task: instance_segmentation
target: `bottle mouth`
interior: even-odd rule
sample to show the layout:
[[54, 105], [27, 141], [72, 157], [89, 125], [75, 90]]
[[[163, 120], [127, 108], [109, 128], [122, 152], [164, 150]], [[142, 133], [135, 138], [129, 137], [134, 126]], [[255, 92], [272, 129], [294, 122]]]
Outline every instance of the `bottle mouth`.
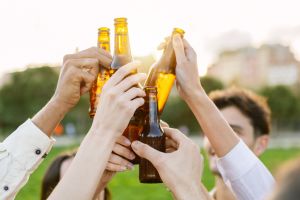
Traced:
[[98, 32], [110, 32], [110, 29], [107, 27], [100, 27], [99, 29], [98, 27]]
[[185, 31], [183, 29], [175, 27], [173, 30], [173, 33], [171, 34], [180, 34], [182, 37], [185, 33]]
[[123, 17], [118, 17], [120, 18], [115, 18], [114, 20], [115, 24], [122, 23], [128, 24], [127, 23], [127, 18]]

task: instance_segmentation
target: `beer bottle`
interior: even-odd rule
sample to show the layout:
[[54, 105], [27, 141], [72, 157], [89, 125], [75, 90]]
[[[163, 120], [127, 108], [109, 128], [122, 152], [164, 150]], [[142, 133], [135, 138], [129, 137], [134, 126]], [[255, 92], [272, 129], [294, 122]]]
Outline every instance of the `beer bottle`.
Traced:
[[[145, 113], [145, 118], [142, 132], [139, 137], [139, 141], [149, 145], [154, 148], [162, 152], [166, 152], [165, 141], [165, 135], [160, 125], [158, 113], [157, 92], [157, 87], [145, 87], [146, 96], [145, 99], [145, 103], [143, 108]], [[160, 177], [157, 171], [150, 161], [140, 157], [139, 174], [139, 179], [141, 183], [158, 183], [162, 182]]]
[[[90, 104], [89, 115], [92, 119], [93, 118], [96, 112], [97, 107], [99, 100], [100, 94], [104, 85], [109, 78], [110, 77], [109, 70], [102, 66], [100, 66], [98, 75], [90, 90]], [[98, 47], [110, 52], [110, 32], [109, 28], [105, 27], [102, 27], [98, 29]]]
[[115, 18], [114, 21], [115, 31], [114, 48], [114, 52], [110, 73], [111, 75], [118, 69], [122, 66], [130, 62], [132, 62], [132, 58], [129, 40], [128, 30], [127, 19], [125, 18]]
[[[129, 40], [128, 30], [127, 19], [125, 18], [117, 18], [113, 21], [115, 21], [115, 36], [114, 53], [110, 71], [110, 75], [111, 75], [122, 66], [130, 62], [132, 62], [132, 58]], [[131, 141], [137, 140], [143, 126], [143, 120], [142, 116], [143, 116], [141, 109], [139, 107], [135, 113], [133, 117], [130, 120], [129, 124], [125, 130], [123, 134], [125, 136]], [[132, 161], [130, 161], [134, 164], [139, 164], [139, 159], [137, 155], [136, 158]], [[140, 85], [136, 85], [135, 87], [141, 87]], [[136, 74], [136, 71], [131, 72]]]
[[172, 88], [176, 75], [175, 76], [176, 59], [172, 43], [172, 38], [175, 34], [179, 34], [183, 38], [185, 31], [179, 28], [174, 28], [173, 31], [171, 38], [167, 43], [163, 53], [161, 57], [158, 62], [157, 62], [151, 67], [150, 72], [145, 83], [145, 86], [155, 86], [157, 87], [158, 97], [157, 95], [158, 101], [158, 107], [159, 115], [162, 113], [170, 92]]

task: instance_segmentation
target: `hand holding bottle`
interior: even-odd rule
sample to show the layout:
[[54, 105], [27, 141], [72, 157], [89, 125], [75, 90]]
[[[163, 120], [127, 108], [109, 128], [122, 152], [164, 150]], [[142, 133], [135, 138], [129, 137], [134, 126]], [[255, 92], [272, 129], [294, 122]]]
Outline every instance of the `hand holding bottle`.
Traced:
[[141, 88], [133, 87], [136, 85], [141, 81], [142, 81], [146, 78], [146, 74], [139, 73], [132, 75], [131, 74], [132, 71], [137, 69], [140, 64], [139, 62], [132, 62], [122, 67], [118, 70], [115, 73], [107, 82], [104, 86], [100, 97], [100, 101], [91, 129], [96, 129], [100, 127], [103, 132], [109, 130], [115, 134], [116, 140], [123, 133], [128, 124], [130, 119], [133, 115], [136, 109], [144, 104], [144, 100], [145, 92]]
[[63, 66], [59, 78], [56, 90], [53, 99], [60, 103], [61, 107], [69, 111], [69, 110], [76, 105], [80, 98], [80, 96], [89, 91], [93, 83], [97, 76], [98, 72], [99, 64], [104, 66], [108, 66], [112, 60], [112, 58], [110, 54], [104, 50], [96, 47], [92, 47], [78, 53], [65, 55], [63, 61]]
[[64, 57], [63, 64], [58, 81], [56, 90], [53, 96], [46, 106], [32, 118], [32, 121], [45, 133], [50, 136], [57, 125], [70, 110], [72, 108], [77, 104], [82, 94], [86, 93], [91, 87], [93, 82], [96, 78], [98, 72], [99, 64], [108, 67], [112, 59], [111, 55], [107, 52], [105, 50], [94, 47], [82, 51], [75, 54], [69, 54]]
[[202, 91], [204, 91], [201, 85], [200, 80], [198, 69], [196, 52], [194, 50], [186, 40], [181, 38], [178, 34], [173, 37], [173, 46], [176, 58], [177, 65], [176, 68], [176, 86], [180, 96], [185, 100], [186, 100], [191, 97], [193, 92], [201, 90]]
[[163, 153], [154, 149], [147, 145], [138, 141], [133, 142], [131, 145], [136, 154], [150, 161], [158, 171], [161, 178], [165, 184], [172, 192], [176, 198], [181, 199], [196, 199], [196, 197], [202, 197], [198, 195], [200, 195], [202, 186], [201, 183], [201, 176], [203, 168], [203, 159], [200, 153], [200, 149], [197, 145], [178, 130], [170, 128], [164, 128], [166, 136], [170, 138], [177, 145], [177, 150], [171, 153]]

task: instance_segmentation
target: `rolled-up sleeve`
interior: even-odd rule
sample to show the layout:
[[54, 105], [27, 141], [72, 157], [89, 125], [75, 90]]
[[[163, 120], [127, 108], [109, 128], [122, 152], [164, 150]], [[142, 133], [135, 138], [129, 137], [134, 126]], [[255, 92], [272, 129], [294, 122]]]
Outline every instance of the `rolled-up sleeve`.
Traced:
[[30, 175], [39, 165], [46, 156], [52, 147], [55, 141], [53, 138], [50, 138], [44, 133], [29, 119], [20, 126], [0, 144], [0, 199], [14, 199], [17, 193], [20, 189], [27, 181]]
[[264, 199], [271, 191], [275, 183], [274, 179], [270, 172], [258, 158], [254, 154], [246, 145], [242, 140], [227, 154], [223, 157], [217, 160], [217, 166], [223, 178], [226, 183], [230, 182], [230, 186], [235, 194], [239, 200], [260, 200]]

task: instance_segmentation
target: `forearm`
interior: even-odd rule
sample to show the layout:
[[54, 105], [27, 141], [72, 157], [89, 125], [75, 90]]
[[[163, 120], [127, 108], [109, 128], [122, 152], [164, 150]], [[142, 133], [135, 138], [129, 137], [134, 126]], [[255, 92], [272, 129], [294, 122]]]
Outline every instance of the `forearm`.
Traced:
[[65, 175], [51, 195], [49, 199], [70, 199], [75, 200], [88, 199], [92, 199], [95, 193], [97, 186], [102, 175], [104, 171], [110, 155], [112, 151], [115, 140], [110, 132], [104, 133], [100, 131], [94, 132], [94, 131], [89, 132], [80, 146], [75, 158]]
[[203, 90], [194, 90], [192, 95], [189, 96], [189, 98], [185, 98], [185, 100], [194, 114], [198, 121], [204, 133], [209, 140], [212, 146], [216, 152], [219, 157], [226, 155], [239, 141], [238, 137], [223, 117], [219, 110], [209, 98]]
[[51, 98], [49, 102], [32, 118], [32, 122], [43, 131], [46, 135], [50, 137], [52, 133], [55, 128], [64, 117], [67, 112], [68, 112], [68, 109], [58, 102], [55, 98]]
[[182, 188], [177, 189], [179, 190], [174, 191], [173, 195], [176, 200], [210, 200], [211, 198], [205, 187], [201, 184], [190, 184], [186, 189]]

